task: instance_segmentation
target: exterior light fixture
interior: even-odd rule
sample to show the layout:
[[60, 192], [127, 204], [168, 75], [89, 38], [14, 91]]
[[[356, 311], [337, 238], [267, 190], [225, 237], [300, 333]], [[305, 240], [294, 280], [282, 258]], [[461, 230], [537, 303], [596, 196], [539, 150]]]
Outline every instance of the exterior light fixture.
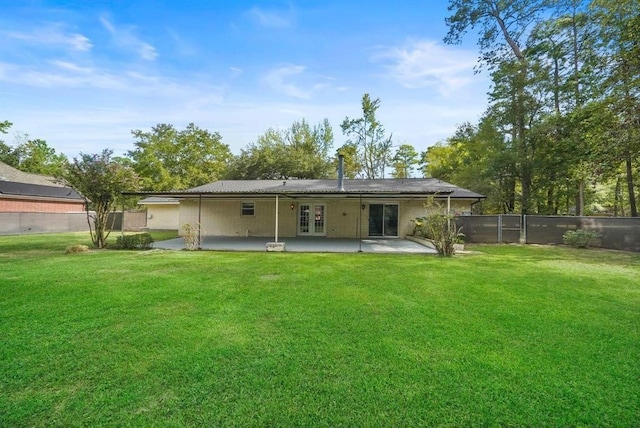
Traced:
[[291, 210], [294, 210], [295, 208], [295, 204], [293, 203], [292, 202], [290, 206]]

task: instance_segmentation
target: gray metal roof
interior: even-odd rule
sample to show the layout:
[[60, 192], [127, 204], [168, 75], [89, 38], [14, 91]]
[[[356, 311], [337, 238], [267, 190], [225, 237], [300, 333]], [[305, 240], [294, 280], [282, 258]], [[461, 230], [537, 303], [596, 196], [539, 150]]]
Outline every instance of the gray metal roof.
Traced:
[[151, 196], [139, 201], [137, 205], [152, 205], [157, 204], [161, 205], [170, 204], [179, 204], [179, 200], [175, 198]]
[[387, 197], [398, 197], [412, 195], [420, 196], [433, 195], [449, 196], [453, 198], [474, 199], [483, 199], [483, 195], [471, 191], [434, 178], [409, 178], [407, 179], [345, 179], [343, 183], [344, 190], [338, 189], [338, 183], [337, 179], [311, 180], [221, 180], [182, 191], [168, 192], [142, 192], [138, 194], [160, 196], [164, 197], [219, 196], [274, 195], [292, 196], [311, 195], [340, 195], [345, 196], [364, 195], [379, 195]]

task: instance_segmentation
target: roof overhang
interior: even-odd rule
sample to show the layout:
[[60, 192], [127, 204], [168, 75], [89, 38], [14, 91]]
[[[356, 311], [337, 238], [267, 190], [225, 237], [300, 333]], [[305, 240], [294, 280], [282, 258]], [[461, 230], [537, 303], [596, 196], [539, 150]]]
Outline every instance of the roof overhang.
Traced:
[[244, 198], [261, 199], [271, 199], [277, 197], [295, 199], [314, 198], [337, 199], [383, 198], [390, 199], [421, 199], [432, 197], [439, 199], [478, 199], [474, 197], [459, 197], [453, 196], [453, 191], [445, 192], [429, 192], [425, 193], [407, 192], [123, 192], [123, 196], [136, 196], [179, 199], [240, 199]]

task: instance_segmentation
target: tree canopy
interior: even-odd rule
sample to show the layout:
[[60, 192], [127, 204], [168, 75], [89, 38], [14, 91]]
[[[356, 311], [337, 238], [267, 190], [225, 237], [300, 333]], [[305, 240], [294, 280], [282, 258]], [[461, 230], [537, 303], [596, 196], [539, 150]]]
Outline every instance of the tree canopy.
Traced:
[[120, 201], [122, 192], [133, 192], [139, 190], [139, 182], [138, 178], [133, 170], [112, 159], [112, 150], [106, 149], [99, 154], [85, 154], [81, 153], [79, 157], [74, 159], [61, 178], [71, 187], [77, 191], [85, 198], [87, 215], [92, 241], [97, 248], [104, 248], [110, 232], [110, 226], [107, 222], [109, 213], [113, 212]]
[[227, 145], [222, 143], [222, 138], [219, 133], [201, 129], [191, 123], [183, 130], [177, 130], [172, 124], [158, 124], [149, 131], [133, 130], [134, 142], [135, 149], [126, 153], [132, 161], [134, 169], [142, 181], [143, 190], [156, 191], [180, 190], [205, 184], [221, 178], [225, 175], [228, 163], [231, 159], [232, 155]]
[[360, 170], [358, 174], [364, 178], [370, 179], [379, 178], [384, 178], [386, 169], [390, 164], [391, 160], [392, 136], [386, 136], [386, 132], [384, 128], [377, 118], [376, 114], [381, 102], [379, 98], [372, 100], [369, 94], [365, 93], [361, 99], [362, 116], [354, 119], [347, 117], [343, 120], [341, 126], [343, 134], [349, 138], [344, 146], [355, 148], [355, 161], [351, 164], [359, 166]]
[[333, 144], [333, 132], [330, 124], [327, 119], [312, 128], [305, 119], [301, 121], [296, 121], [286, 130], [269, 129], [257, 139], [257, 142], [249, 145], [241, 151], [240, 155], [234, 159], [227, 174], [229, 179], [315, 179], [328, 178], [334, 175], [334, 169], [329, 153]]
[[446, 43], [458, 43], [468, 30], [477, 29], [480, 54], [479, 69], [488, 68], [493, 83], [487, 110], [478, 125], [466, 125], [445, 142], [429, 148], [425, 154], [426, 172], [490, 196], [484, 205], [486, 211], [555, 214], [580, 214], [602, 212], [637, 216], [636, 198], [640, 156], [640, 19], [638, 0], [554, 0], [450, 0]]

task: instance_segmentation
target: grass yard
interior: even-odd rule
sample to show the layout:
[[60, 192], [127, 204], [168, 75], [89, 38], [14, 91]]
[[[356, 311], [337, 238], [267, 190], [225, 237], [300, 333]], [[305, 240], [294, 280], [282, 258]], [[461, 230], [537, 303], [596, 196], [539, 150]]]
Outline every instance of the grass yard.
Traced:
[[94, 426], [98, 425], [229, 426], [605, 426], [636, 427], [640, 425], [640, 255], [610, 251], [528, 246], [470, 246], [479, 253], [447, 259], [416, 255], [98, 251], [64, 255], [66, 245], [90, 242], [85, 234], [0, 237], [0, 426]]

